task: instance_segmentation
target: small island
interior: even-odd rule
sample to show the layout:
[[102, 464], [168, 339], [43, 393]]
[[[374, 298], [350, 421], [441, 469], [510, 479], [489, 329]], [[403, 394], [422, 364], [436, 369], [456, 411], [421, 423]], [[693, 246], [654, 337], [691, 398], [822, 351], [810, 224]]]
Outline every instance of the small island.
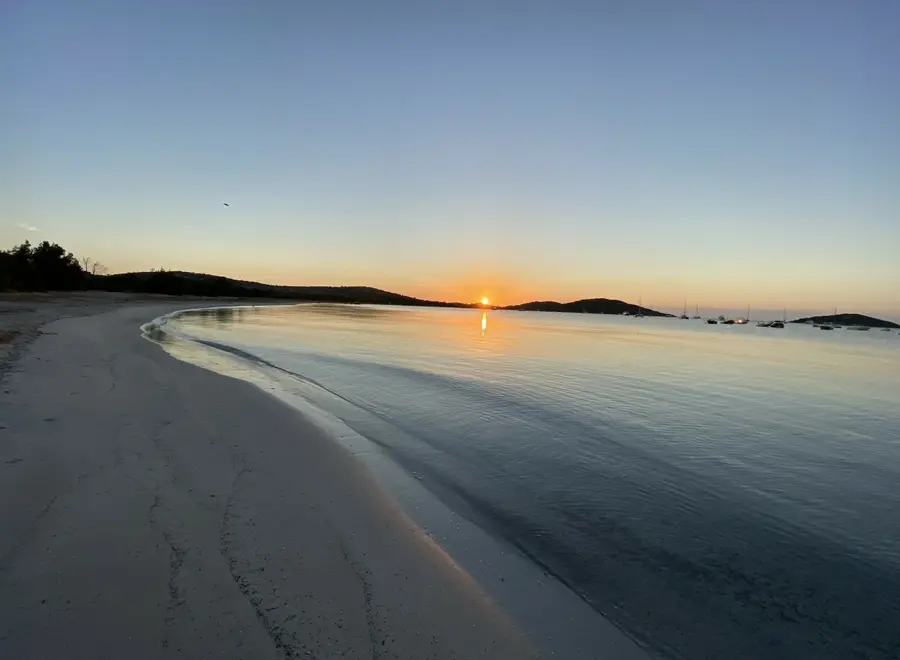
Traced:
[[597, 298], [590, 298], [564, 303], [553, 301], [536, 301], [500, 308], [504, 310], [599, 314], [626, 315], [639, 315], [661, 317], [672, 317], [673, 315], [661, 312], [615, 299]]
[[877, 328], [900, 329], [900, 324], [895, 323], [890, 321], [859, 314], [846, 313], [842, 314], [835, 314], [802, 318], [791, 321], [791, 323], [821, 324]]

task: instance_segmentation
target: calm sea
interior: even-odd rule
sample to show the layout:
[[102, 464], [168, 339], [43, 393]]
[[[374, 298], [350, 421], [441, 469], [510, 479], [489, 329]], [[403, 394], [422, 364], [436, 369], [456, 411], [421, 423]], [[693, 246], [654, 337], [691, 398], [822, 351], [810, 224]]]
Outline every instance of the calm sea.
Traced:
[[900, 659], [900, 332], [821, 331], [811, 327], [708, 326], [702, 321], [468, 310], [302, 305], [278, 308], [237, 308], [186, 313], [166, 322], [169, 337], [191, 338], [207, 346], [206, 366], [229, 372], [241, 361], [309, 403], [364, 436], [449, 507], [542, 568], [656, 656], [676, 658], [865, 658]]

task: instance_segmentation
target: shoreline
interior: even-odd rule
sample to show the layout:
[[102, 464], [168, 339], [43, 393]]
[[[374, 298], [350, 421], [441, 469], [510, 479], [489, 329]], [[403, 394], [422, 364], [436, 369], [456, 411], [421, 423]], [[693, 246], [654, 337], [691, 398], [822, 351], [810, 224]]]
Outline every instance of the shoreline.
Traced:
[[[0, 522], [0, 585], [0, 652], [11, 657], [201, 657], [518, 658], [539, 657], [535, 647], [471, 577], [411, 521], [368, 469], [297, 411], [247, 383], [178, 361], [141, 336], [139, 325], [196, 301], [127, 301], [120, 298], [56, 315], [71, 316], [41, 324], [54, 310], [32, 320], [34, 339], [16, 342], [17, 355], [4, 357], [0, 497], [5, 504]], [[203, 307], [224, 306], [218, 301], [199, 301]]]
[[356, 431], [344, 421], [322, 407], [321, 395], [342, 400], [340, 393], [332, 392], [254, 356], [211, 343], [199, 342], [166, 327], [166, 323], [197, 310], [180, 310], [153, 320], [144, 326], [146, 337], [177, 358], [211, 371], [248, 382], [299, 412], [364, 465], [423, 533], [477, 582], [488, 595], [525, 630], [547, 657], [564, 657], [570, 660], [590, 660], [599, 656], [627, 660], [646, 660], [650, 657], [647, 651], [593, 607], [584, 597], [524, 550], [496, 534], [462, 502], [425, 484], [410, 466], [405, 465], [383, 447]]

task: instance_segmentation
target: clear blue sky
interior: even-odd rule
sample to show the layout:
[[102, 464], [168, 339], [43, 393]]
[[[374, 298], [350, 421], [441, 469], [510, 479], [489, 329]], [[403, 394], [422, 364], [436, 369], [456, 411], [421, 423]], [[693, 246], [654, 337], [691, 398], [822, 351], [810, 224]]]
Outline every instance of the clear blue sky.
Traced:
[[30, 0], [4, 3], [0, 9], [0, 237], [4, 244], [47, 238], [107, 263], [114, 271], [168, 267], [288, 283], [370, 284], [419, 295], [471, 300], [486, 293], [502, 303], [534, 298], [620, 297], [663, 306], [688, 304], [900, 311], [900, 4], [897, 0], [683, 1], [455, 1]]

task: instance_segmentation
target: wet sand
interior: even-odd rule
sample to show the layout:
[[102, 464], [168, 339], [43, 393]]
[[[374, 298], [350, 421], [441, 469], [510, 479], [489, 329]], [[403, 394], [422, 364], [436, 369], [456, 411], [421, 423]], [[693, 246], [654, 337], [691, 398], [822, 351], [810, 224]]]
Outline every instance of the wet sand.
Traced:
[[140, 336], [138, 326], [168, 311], [212, 302], [88, 294], [81, 296], [0, 300], [0, 362], [3, 370], [0, 388], [0, 658], [44, 658], [527, 658], [537, 656], [531, 644], [481, 588], [415, 525], [358, 461], [292, 408], [251, 385], [176, 360]]

